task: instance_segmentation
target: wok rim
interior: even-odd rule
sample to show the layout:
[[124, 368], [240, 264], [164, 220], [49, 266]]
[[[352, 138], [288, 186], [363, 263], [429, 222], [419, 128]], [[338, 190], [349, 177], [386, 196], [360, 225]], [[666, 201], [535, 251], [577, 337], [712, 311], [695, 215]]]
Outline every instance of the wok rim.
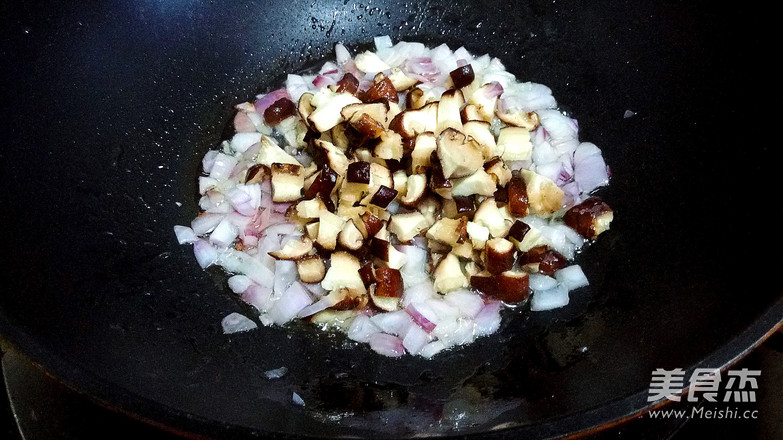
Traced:
[[[192, 414], [155, 401], [112, 384], [104, 378], [89, 372], [38, 343], [33, 337], [12, 324], [4, 312], [0, 311], [0, 345], [4, 351], [14, 350], [24, 356], [43, 372], [70, 390], [89, 399], [99, 406], [171, 433], [191, 439], [212, 439], [228, 433], [249, 437], [271, 435], [277, 438], [319, 438], [284, 432], [264, 431], [241, 425], [231, 424]], [[452, 437], [469, 438], [507, 434], [512, 432], [535, 438], [580, 438], [621, 424], [667, 404], [669, 400], [647, 402], [648, 391], [641, 391], [604, 404], [600, 406], [557, 417], [544, 422], [513, 426], [505, 426], [501, 429], [486, 431], [480, 433], [454, 431], [443, 435], [435, 434], [426, 437], [448, 438]], [[695, 364], [689, 367], [686, 372], [705, 366], [725, 370], [746, 356], [778, 330], [783, 330], [783, 296], [779, 296], [777, 300], [739, 334]], [[390, 438], [375, 435], [374, 438]], [[328, 438], [350, 438], [345, 436]]]

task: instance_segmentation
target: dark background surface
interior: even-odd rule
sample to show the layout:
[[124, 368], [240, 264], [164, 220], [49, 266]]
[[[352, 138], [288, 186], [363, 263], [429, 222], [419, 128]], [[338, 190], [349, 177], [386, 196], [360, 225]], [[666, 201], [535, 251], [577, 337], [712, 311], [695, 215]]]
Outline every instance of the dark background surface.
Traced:
[[[317, 422], [289, 402], [294, 390], [319, 410], [338, 413], [363, 406], [347, 398], [353, 390], [368, 386], [374, 407], [396, 414], [399, 431], [441, 430], [429, 416], [479, 393], [470, 411], [479, 426], [511, 421], [545, 436], [554, 428], [567, 431], [632, 413], [644, 406], [651, 369], [721, 365], [731, 360], [781, 319], [779, 258], [783, 235], [778, 233], [783, 206], [776, 202], [779, 185], [779, 81], [765, 54], [775, 53], [776, 15], [757, 8], [707, 2], [517, 2], [512, 13], [504, 2], [391, 2], [375, 5], [335, 1], [250, 1], [228, 6], [208, 1], [148, 1], [24, 2], [0, 3], [2, 76], [0, 87], [0, 186], [5, 190], [0, 219], [0, 264], [6, 292], [0, 298], [1, 334], [68, 383], [127, 410], [172, 423], [223, 433], [228, 423], [240, 433], [262, 429], [311, 433], [355, 428]], [[613, 171], [613, 183], [603, 194], [618, 212], [612, 230], [581, 256], [591, 283], [563, 310], [507, 319], [498, 335], [430, 362], [418, 359], [398, 363], [308, 329], [261, 328], [252, 334], [224, 337], [218, 323], [228, 312], [249, 310], [225, 289], [225, 276], [199, 270], [189, 248], [176, 245], [171, 226], [188, 222], [196, 213], [195, 187], [200, 157], [219, 141], [234, 104], [278, 83], [279, 74], [331, 56], [334, 42], [342, 40], [354, 49], [383, 33], [435, 43], [445, 42], [498, 56], [521, 78], [546, 84], [580, 123], [582, 138], [601, 146]], [[285, 379], [271, 384], [261, 373], [285, 364], [291, 371]], [[370, 432], [379, 426], [378, 410], [360, 424]]]
[[[17, 397], [14, 406], [24, 428], [25, 440], [53, 439], [74, 440], [88, 438], [143, 438], [153, 440], [174, 440], [184, 438], [104, 409], [88, 399], [69, 390], [51, 378], [44, 375], [25, 359], [15, 355], [13, 361], [5, 360], [5, 377], [14, 392], [30, 398]], [[740, 405], [741, 409], [758, 410], [759, 418], [742, 420], [652, 420], [646, 415], [594, 434], [581, 437], [587, 440], [676, 440], [740, 438], [750, 440], [783, 440], [783, 396], [780, 392], [783, 387], [783, 333], [778, 333], [731, 368], [745, 368], [762, 371], [755, 403]], [[0, 394], [0, 437], [9, 440], [22, 440], [19, 427], [13, 415], [7, 393]], [[688, 405], [673, 404], [668, 407], [691, 409]], [[37, 413], [37, 420], [33, 420], [32, 413]], [[720, 409], [718, 404], [711, 408]]]

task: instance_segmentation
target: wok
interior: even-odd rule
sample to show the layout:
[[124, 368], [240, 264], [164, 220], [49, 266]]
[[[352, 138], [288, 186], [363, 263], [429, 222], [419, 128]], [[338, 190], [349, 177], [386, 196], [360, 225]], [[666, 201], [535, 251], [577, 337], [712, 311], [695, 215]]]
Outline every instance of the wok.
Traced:
[[[2, 58], [2, 263], [5, 292], [0, 298], [0, 328], [4, 346], [20, 350], [56, 379], [112, 409], [190, 437], [297, 436], [523, 435], [544, 438], [588, 432], [645, 412], [652, 369], [727, 367], [773, 331], [783, 318], [779, 263], [781, 206], [772, 189], [779, 187], [774, 124], [781, 99], [762, 53], [771, 48], [771, 13], [703, 2], [470, 2], [361, 2], [310, 0], [219, 2], [142, 0], [85, 2], [65, 6], [47, 1], [4, 2], [0, 54]], [[225, 274], [199, 270], [189, 248], [176, 244], [172, 225], [185, 224], [197, 213], [196, 182], [202, 155], [226, 136], [234, 105], [278, 85], [286, 72], [305, 69], [333, 56], [333, 45], [340, 40], [355, 52], [382, 34], [433, 44], [443, 43], [497, 56], [520, 78], [549, 85], [563, 108], [580, 121], [580, 137], [600, 145], [612, 170], [612, 184], [601, 193], [617, 210], [612, 229], [578, 258], [592, 284], [574, 294], [569, 307], [547, 313], [514, 313], [497, 334], [430, 360], [385, 358], [309, 327], [269, 328], [226, 337], [219, 320], [231, 311], [253, 313], [225, 288]], [[283, 366], [290, 370], [282, 379], [268, 381], [262, 372]], [[306, 405], [292, 404], [294, 391]]]

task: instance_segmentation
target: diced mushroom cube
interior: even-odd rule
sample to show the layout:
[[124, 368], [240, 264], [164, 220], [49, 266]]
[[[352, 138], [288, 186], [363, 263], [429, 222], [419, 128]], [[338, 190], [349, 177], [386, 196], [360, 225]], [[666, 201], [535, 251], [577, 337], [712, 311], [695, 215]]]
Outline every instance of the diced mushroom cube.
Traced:
[[563, 217], [564, 223], [586, 238], [591, 239], [608, 230], [613, 219], [613, 212], [610, 206], [597, 197], [592, 197], [579, 204], [569, 209]]

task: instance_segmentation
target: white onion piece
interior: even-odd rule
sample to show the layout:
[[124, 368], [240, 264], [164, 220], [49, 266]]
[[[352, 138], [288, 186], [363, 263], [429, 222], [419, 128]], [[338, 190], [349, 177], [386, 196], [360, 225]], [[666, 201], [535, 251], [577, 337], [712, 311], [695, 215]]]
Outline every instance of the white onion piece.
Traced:
[[232, 138], [230, 142], [231, 148], [235, 151], [240, 153], [244, 152], [251, 146], [255, 144], [260, 142], [262, 138], [262, 134], [255, 131], [255, 126], [253, 126], [254, 132], [244, 132], [236, 133]]
[[275, 267], [274, 290], [274, 295], [280, 295], [287, 291], [297, 278], [297, 270], [295, 261], [281, 260], [275, 260]]
[[210, 190], [216, 187], [218, 183], [217, 179], [207, 176], [201, 176], [198, 178], [199, 190], [199, 194], [204, 195]]
[[342, 65], [351, 60], [351, 55], [347, 48], [341, 43], [337, 43], [335, 46], [335, 50], [336, 60], [337, 64]]
[[[299, 317], [306, 317], [322, 311], [339, 303], [342, 298], [338, 298], [338, 295], [329, 295], [323, 296], [316, 302], [306, 307], [299, 311], [297, 315]], [[310, 291], [308, 288], [308, 292]]]
[[[252, 284], [240, 295], [241, 299], [247, 303], [255, 307], [260, 312], [264, 313], [268, 311], [274, 303], [274, 299], [270, 288], [263, 288], [255, 284]], [[264, 315], [262, 321], [265, 325], [271, 324], [271, 321]]]
[[[272, 135], [272, 130], [270, 127], [266, 126], [264, 122], [263, 117], [254, 111], [246, 114], [247, 118], [249, 119], [255, 128], [257, 132], [267, 135]], [[250, 150], [254, 146], [251, 146], [246, 152]]]
[[237, 226], [232, 222], [229, 216], [225, 216], [215, 228], [210, 232], [209, 241], [217, 247], [222, 248], [231, 245], [236, 239], [239, 233]]
[[[428, 302], [431, 300], [425, 300], [420, 302], [418, 301], [413, 302], [406, 306], [406, 309], [420, 326], [429, 332], [441, 321], [438, 315]], [[456, 316], [452, 316], [452, 319], [456, 319]]]
[[469, 290], [464, 289], [450, 292], [444, 296], [444, 301], [457, 308], [461, 316], [465, 317], [474, 318], [484, 307], [484, 300], [478, 295]]
[[265, 371], [264, 374], [267, 379], [278, 379], [283, 377], [288, 372], [288, 368], [287, 368], [283, 366], [279, 368]]
[[374, 43], [376, 52], [381, 51], [392, 48], [393, 44], [391, 38], [387, 34], [382, 36], [374, 37]]
[[585, 193], [589, 193], [601, 186], [607, 185], [609, 181], [609, 176], [606, 164], [603, 158], [601, 151], [598, 147], [591, 143], [583, 142], [577, 147], [574, 156], [574, 179], [579, 185], [581, 192]]
[[572, 265], [556, 271], [554, 275], [558, 282], [570, 291], [582, 287], [589, 285], [588, 279], [579, 265]]
[[500, 311], [501, 309], [501, 303], [498, 301], [493, 301], [486, 304], [474, 319], [475, 326], [474, 330], [476, 337], [489, 335], [494, 333], [499, 329], [501, 321]]
[[427, 332], [417, 325], [411, 325], [402, 340], [403, 347], [411, 354], [418, 354], [421, 349], [433, 339]]
[[298, 102], [302, 94], [310, 91], [312, 83], [311, 84], [312, 79], [308, 81], [304, 76], [289, 74], [288, 73], [286, 83], [286, 88], [291, 98], [294, 102]]
[[247, 331], [257, 328], [257, 324], [252, 320], [241, 314], [234, 312], [224, 317], [221, 324], [223, 329], [223, 334], [230, 334]]
[[216, 262], [226, 270], [231, 273], [245, 275], [261, 287], [272, 288], [274, 280], [274, 272], [265, 266], [257, 259], [243, 252], [228, 248], [219, 254]]
[[535, 291], [551, 289], [557, 287], [558, 281], [554, 278], [546, 275], [540, 274], [529, 274], [529, 288]]
[[214, 264], [217, 260], [219, 256], [219, 251], [206, 240], [200, 239], [193, 243], [194, 247], [193, 248], [195, 257], [198, 263], [201, 268], [206, 268]]
[[[426, 306], [437, 316], [433, 321], [439, 324], [445, 321], [451, 321], [455, 320], [460, 316], [460, 312], [458, 308], [446, 302], [441, 298], [433, 298], [425, 302]], [[426, 309], [422, 309], [418, 309], [426, 316]]]
[[175, 235], [177, 239], [179, 244], [192, 244], [199, 240], [198, 235], [194, 232], [192, 228], [186, 226], [176, 225], [175, 224], [174, 229]]
[[313, 85], [318, 88], [331, 86], [332, 85], [336, 85], [337, 81], [327, 76], [318, 74], [316, 77], [313, 81]]
[[326, 292], [325, 290], [320, 283], [303, 283], [304, 285], [313, 296], [319, 298], [323, 296]]
[[568, 291], [563, 285], [559, 285], [554, 288], [545, 290], [534, 291], [533, 295], [530, 301], [530, 305], [531, 311], [544, 311], [562, 307], [569, 303]]
[[426, 272], [427, 250], [416, 246], [407, 246], [396, 246], [396, 249], [406, 255], [407, 260], [400, 270], [403, 280], [404, 288], [407, 289], [422, 283], [430, 284], [430, 275]]
[[426, 83], [435, 83], [440, 77], [440, 71], [433, 63], [431, 58], [423, 58], [417, 58], [409, 59], [405, 64], [404, 71], [407, 75]]
[[256, 213], [257, 206], [255, 209], [251, 204], [251, 196], [247, 193], [236, 187], [229, 190], [227, 195], [230, 203], [236, 211], [243, 215], [251, 216]]
[[556, 182], [560, 176], [563, 169], [563, 164], [560, 162], [554, 161], [556, 162], [551, 162], [538, 164], [535, 168], [535, 172], [545, 177], [554, 182]]
[[252, 280], [248, 277], [244, 275], [234, 275], [228, 278], [228, 285], [231, 290], [236, 294], [240, 294], [249, 288], [253, 284]]
[[215, 158], [213, 165], [210, 171], [209, 176], [218, 181], [225, 180], [229, 178], [234, 168], [237, 164], [237, 160], [235, 157], [222, 153], [218, 153]]
[[373, 350], [379, 354], [390, 357], [398, 357], [405, 354], [405, 350], [401, 338], [383, 333], [375, 333], [368, 337], [368, 342], [372, 350]]
[[370, 318], [373, 323], [380, 328], [383, 332], [397, 336], [404, 336], [411, 325], [415, 325], [410, 315], [403, 310], [398, 310], [396, 311], [377, 314]]
[[365, 315], [359, 315], [354, 318], [349, 327], [347, 334], [348, 338], [355, 341], [365, 343], [369, 342], [369, 338], [374, 334], [381, 332], [381, 329], [373, 322], [369, 316]]
[[455, 320], [449, 320], [439, 323], [433, 331], [432, 334], [436, 336], [438, 340], [443, 341], [445, 345], [450, 346], [467, 344], [475, 340], [476, 334], [475, 336], [474, 322], [470, 319], [464, 318], [460, 318]]
[[312, 303], [312, 299], [306, 288], [300, 282], [294, 282], [275, 302], [271, 308], [267, 313], [272, 322], [278, 325], [281, 325], [290, 321], [295, 318], [300, 311]]
[[571, 153], [579, 146], [578, 133], [578, 128], [574, 121], [557, 110], [543, 110], [538, 112], [541, 126], [545, 129], [548, 136], [548, 141], [553, 148], [560, 154]]
[[292, 402], [297, 405], [300, 406], [305, 406], [305, 403], [301, 396], [295, 392], [293, 392], [292, 395]]
[[419, 351], [419, 355], [427, 359], [431, 358], [445, 349], [448, 348], [444, 342], [444, 341], [438, 340], [433, 341], [427, 344]]
[[426, 332], [429, 333], [435, 328], [436, 324], [431, 321], [417, 310], [416, 304], [410, 304], [405, 308], [406, 312], [410, 315], [414, 322]]
[[557, 152], [548, 141], [548, 136], [545, 129], [541, 126], [540, 126], [531, 133], [531, 142], [533, 146], [531, 156], [532, 160], [536, 165], [549, 163], [557, 160], [559, 156]]
[[204, 156], [202, 160], [202, 168], [204, 173], [209, 173], [212, 167], [217, 156], [218, 152], [217, 150], [209, 150]]
[[509, 88], [508, 92], [503, 95], [501, 102], [502, 110], [515, 109], [529, 112], [555, 108], [557, 103], [553, 96], [550, 88], [541, 84], [529, 82], [519, 84], [515, 84]]

